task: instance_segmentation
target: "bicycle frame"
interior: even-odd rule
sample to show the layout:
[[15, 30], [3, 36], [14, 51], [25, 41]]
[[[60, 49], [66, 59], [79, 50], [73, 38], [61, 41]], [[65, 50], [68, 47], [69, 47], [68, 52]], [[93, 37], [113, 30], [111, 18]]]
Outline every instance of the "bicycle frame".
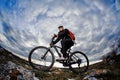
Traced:
[[51, 45], [51, 49], [53, 47], [57, 53], [59, 57], [61, 57], [61, 53], [59, 52], [57, 48], [59, 48], [61, 51], [61, 47], [54, 45], [52, 47]]
[[[48, 51], [51, 51], [51, 48], [54, 48], [60, 58], [61, 56], [61, 55], [57, 48], [59, 48], [61, 51], [61, 47], [60, 47], [56, 45], [50, 45], [50, 47], [48, 47], [48, 49], [44, 55], [43, 57], [45, 57]], [[52, 43], [55, 37], [54, 36], [51, 40], [51, 44]]]
[[[54, 49], [57, 53], [59, 57], [61, 57], [61, 53], [58, 51], [58, 47], [61, 51], [61, 47], [60, 47], [56, 45], [50, 45], [50, 47], [48, 47], [48, 50], [46, 52], [43, 56], [43, 59], [45, 57], [48, 51], [51, 51], [51, 48], [55, 48]], [[69, 54], [72, 53], [71, 50], [72, 49], [68, 49], [68, 51], [67, 51]], [[53, 42], [54, 38], [54, 36], [51, 41], [51, 44]]]
[[[54, 49], [57, 53], [59, 57], [61, 57], [61, 53], [57, 50], [60, 49], [61, 51], [61, 47], [60, 47], [56, 45], [51, 45], [53, 46], [48, 47], [48, 49], [44, 55], [42, 56], [45, 57], [48, 51], [51, 51], [51, 48], [55, 48]], [[70, 49], [68, 49], [68, 53], [71, 53], [70, 51], [72, 50]]]

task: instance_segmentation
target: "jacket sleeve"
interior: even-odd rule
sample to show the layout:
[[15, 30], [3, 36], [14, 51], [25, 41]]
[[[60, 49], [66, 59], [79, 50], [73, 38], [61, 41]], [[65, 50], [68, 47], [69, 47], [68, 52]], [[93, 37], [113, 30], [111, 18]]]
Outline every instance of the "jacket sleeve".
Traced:
[[60, 38], [57, 38], [54, 42], [53, 40], [53, 44], [55, 44], [60, 41]]
[[59, 33], [58, 32], [58, 36], [56, 40], [52, 42], [54, 43], [52, 44], [55, 44], [60, 41], [61, 38]]
[[52, 44], [55, 44], [65, 37], [65, 36], [68, 32], [66, 28], [64, 31], [58, 33], [58, 36], [56, 40], [52, 42], [54, 43]]

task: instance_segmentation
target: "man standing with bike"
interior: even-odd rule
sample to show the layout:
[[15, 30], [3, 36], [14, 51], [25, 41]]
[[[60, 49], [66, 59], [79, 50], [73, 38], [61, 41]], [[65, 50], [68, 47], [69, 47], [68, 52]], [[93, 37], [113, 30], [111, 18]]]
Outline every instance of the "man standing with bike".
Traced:
[[59, 31], [57, 35], [55, 33], [53, 37], [54, 38], [58, 38], [54, 41], [53, 42], [51, 45], [53, 45], [60, 41], [61, 39], [61, 47], [62, 45], [61, 53], [63, 54], [63, 58], [57, 59], [58, 60], [67, 60], [69, 56], [66, 52], [67, 52], [67, 50], [71, 48], [74, 44], [75, 37], [73, 33], [69, 30], [68, 29], [64, 29], [64, 27], [62, 26], [60, 26], [58, 27]]

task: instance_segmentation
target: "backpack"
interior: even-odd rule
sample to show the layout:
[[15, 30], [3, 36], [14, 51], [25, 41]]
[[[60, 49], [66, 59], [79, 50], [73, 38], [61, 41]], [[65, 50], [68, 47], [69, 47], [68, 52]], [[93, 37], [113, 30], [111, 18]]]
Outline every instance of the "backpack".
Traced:
[[75, 40], [75, 35], [72, 33], [74, 32], [72, 32], [69, 30], [68, 30], [70, 38], [73, 40]]

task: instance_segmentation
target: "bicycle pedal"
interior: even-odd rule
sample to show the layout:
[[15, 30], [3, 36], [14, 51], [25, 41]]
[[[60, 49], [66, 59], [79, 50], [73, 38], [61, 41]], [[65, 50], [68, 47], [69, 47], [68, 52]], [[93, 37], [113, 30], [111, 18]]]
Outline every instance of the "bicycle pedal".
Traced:
[[67, 61], [69, 59], [56, 59], [56, 61]]
[[64, 60], [55, 60], [58, 61], [66, 61]]
[[64, 67], [68, 67], [70, 65], [67, 64], [63, 64]]
[[66, 60], [55, 60], [58, 62], [64, 64], [66, 63]]
[[56, 60], [56, 61], [61, 63], [62, 62], [63, 63], [65, 61], [61, 60]]

